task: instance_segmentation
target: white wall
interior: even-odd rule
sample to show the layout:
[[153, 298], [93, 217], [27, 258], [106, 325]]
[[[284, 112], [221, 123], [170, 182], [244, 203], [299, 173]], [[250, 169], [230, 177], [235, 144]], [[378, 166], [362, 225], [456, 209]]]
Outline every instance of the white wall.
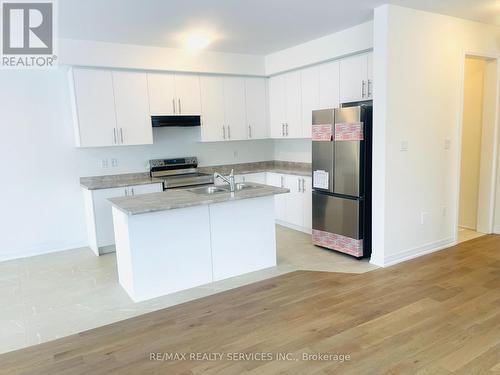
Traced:
[[265, 76], [265, 61], [264, 56], [247, 55], [206, 51], [194, 53], [179, 49], [146, 46], [66, 39], [59, 39], [59, 64], [137, 69], [211, 73]]
[[312, 144], [310, 139], [275, 139], [274, 142], [274, 159], [276, 160], [298, 162], [311, 163], [311, 150]]
[[[87, 242], [82, 196], [79, 185], [79, 176], [145, 171], [149, 158], [197, 155], [202, 165], [273, 159], [273, 140], [218, 143], [198, 143], [200, 129], [155, 129], [154, 134], [155, 145], [145, 146], [130, 146], [122, 148], [75, 149], [69, 102], [69, 91], [65, 69], [47, 71], [0, 71], [0, 167], [2, 183], [0, 198], [2, 213], [0, 220], [0, 261], [8, 259], [84, 246]], [[99, 169], [99, 160], [105, 158], [118, 158], [119, 168]]]
[[[500, 53], [500, 28], [455, 18], [385, 4], [375, 10], [374, 29], [374, 72], [377, 88], [374, 99], [374, 232], [374, 249], [372, 260], [376, 264], [387, 265], [411, 258], [453, 243], [455, 239], [456, 205], [458, 194], [459, 150], [459, 126], [461, 114], [461, 84], [463, 77], [464, 51], [485, 52], [495, 54]], [[443, 144], [446, 138], [451, 139], [451, 150], [446, 151]], [[400, 152], [401, 141], [408, 141], [408, 151]], [[421, 213], [426, 221], [421, 224]]]
[[373, 48], [373, 22], [370, 21], [299, 45], [267, 55], [265, 59], [265, 68], [267, 75], [273, 75], [282, 72], [321, 62], [338, 58], [363, 51], [369, 50]]

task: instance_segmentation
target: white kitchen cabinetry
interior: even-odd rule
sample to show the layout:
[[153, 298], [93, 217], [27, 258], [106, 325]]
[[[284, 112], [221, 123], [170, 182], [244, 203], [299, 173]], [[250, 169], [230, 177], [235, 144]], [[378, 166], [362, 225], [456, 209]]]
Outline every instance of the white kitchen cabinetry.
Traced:
[[116, 144], [116, 115], [114, 103], [113, 81], [111, 72], [108, 70], [74, 68], [69, 71], [70, 92], [72, 101], [73, 116], [75, 128], [76, 143], [77, 147], [88, 147], [111, 146]]
[[275, 217], [278, 223], [310, 234], [312, 226], [312, 198], [311, 177], [282, 174], [269, 172], [267, 175], [267, 184], [274, 186], [287, 188], [290, 189], [290, 193], [275, 196]]
[[312, 120], [312, 111], [318, 109], [320, 104], [320, 70], [319, 65], [301, 70], [301, 84], [302, 116], [302, 136], [305, 138], [311, 138]]
[[356, 101], [369, 100], [373, 99], [373, 83], [371, 69], [371, 65], [372, 53], [365, 53], [340, 60], [340, 102], [344, 103]]
[[77, 147], [90, 147], [124, 145], [149, 144], [153, 143], [149, 106], [147, 77], [145, 73], [103, 70], [98, 69], [72, 68], [70, 72], [70, 85], [76, 136]]
[[248, 139], [260, 139], [267, 138], [269, 134], [268, 125], [268, 102], [267, 79], [263, 78], [245, 78], [245, 85], [246, 115], [248, 126]]
[[244, 78], [234, 77], [223, 77], [224, 89], [224, 113], [226, 132], [226, 140], [242, 140], [248, 138], [246, 115], [245, 88], [245, 82]]
[[336, 108], [340, 108], [340, 101], [339, 97], [340, 93], [339, 86], [339, 67], [340, 63], [337, 61], [327, 63], [319, 65], [319, 104], [318, 109]]
[[199, 115], [201, 111], [200, 84], [198, 75], [160, 73], [159, 73], [147, 73], [148, 83], [150, 111], [151, 115]]
[[145, 73], [114, 71], [112, 73], [115, 98], [115, 104], [117, 124], [117, 137], [119, 145], [129, 145], [152, 144], [153, 140], [152, 127], [149, 108], [147, 76]]
[[202, 120], [201, 133], [203, 141], [223, 141], [227, 137], [225, 125], [224, 102], [224, 84], [222, 78], [213, 76], [202, 76], [200, 79], [201, 94], [202, 116]]
[[300, 72], [297, 71], [269, 78], [269, 83], [270, 113], [270, 129], [272, 138], [300, 138], [302, 135], [302, 98], [301, 89]]
[[104, 189], [92, 190], [82, 189], [84, 197], [89, 245], [96, 255], [114, 251], [114, 247], [115, 241], [111, 205], [108, 199], [122, 196], [144, 194], [164, 191], [161, 183], [154, 184], [138, 185], [124, 187]]

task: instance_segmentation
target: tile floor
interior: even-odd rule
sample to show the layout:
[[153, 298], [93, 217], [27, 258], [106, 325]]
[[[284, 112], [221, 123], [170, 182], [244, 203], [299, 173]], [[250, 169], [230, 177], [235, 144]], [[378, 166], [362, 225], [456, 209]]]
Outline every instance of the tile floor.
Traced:
[[459, 227], [458, 232], [458, 243], [460, 243], [474, 239], [480, 237], [484, 235], [483, 233], [480, 233], [473, 230], [461, 227]]
[[90, 249], [85, 248], [4, 262], [0, 262], [0, 354], [9, 351], [51, 340], [195, 299], [299, 269], [339, 272], [360, 273], [377, 268], [365, 260], [359, 261], [347, 256], [312, 246], [308, 235], [278, 226], [277, 231], [278, 255], [278, 266], [264, 270], [213, 283], [140, 303], [133, 303], [117, 282], [116, 259], [114, 253], [95, 258]]

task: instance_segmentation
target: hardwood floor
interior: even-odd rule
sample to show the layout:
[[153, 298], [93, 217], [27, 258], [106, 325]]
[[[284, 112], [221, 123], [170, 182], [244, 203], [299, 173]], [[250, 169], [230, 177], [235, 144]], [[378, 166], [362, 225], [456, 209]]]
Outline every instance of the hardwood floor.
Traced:
[[[0, 356], [0, 374], [93, 374], [272, 374], [281, 373], [316, 374], [500, 374], [500, 236], [485, 236], [461, 244], [455, 247], [386, 269], [381, 269], [358, 275], [321, 272], [299, 271], [180, 305]], [[303, 360], [303, 354], [317, 353], [349, 355], [349, 359], [325, 358], [318, 360]], [[190, 352], [215, 356], [217, 352], [225, 357], [221, 360], [189, 359]], [[258, 352], [265, 360], [231, 360], [238, 355], [257, 356]], [[169, 353], [179, 353], [177, 360], [165, 358]], [[151, 360], [152, 353], [164, 353], [158, 360]], [[279, 352], [289, 360], [275, 360]], [[179, 358], [187, 352], [187, 361]]]

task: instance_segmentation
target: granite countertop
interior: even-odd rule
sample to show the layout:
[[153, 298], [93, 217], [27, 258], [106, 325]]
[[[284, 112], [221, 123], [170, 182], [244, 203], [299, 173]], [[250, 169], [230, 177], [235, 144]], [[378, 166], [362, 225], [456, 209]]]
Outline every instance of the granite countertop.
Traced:
[[[211, 174], [216, 171], [227, 176], [233, 168], [235, 174], [243, 174], [265, 172], [271, 172], [296, 175], [305, 176], [312, 176], [312, 171], [311, 164], [307, 163], [276, 161], [265, 161], [259, 162], [200, 167], [199, 172]], [[151, 178], [147, 171], [142, 173], [133, 173], [116, 175], [85, 177], [80, 177], [80, 183], [81, 187], [90, 190], [104, 189], [137, 185], [157, 183], [163, 182], [162, 178]]]
[[251, 184], [257, 187], [232, 193], [228, 192], [211, 194], [199, 194], [188, 191], [191, 189], [173, 189], [158, 193], [154, 193], [123, 197], [109, 199], [114, 207], [129, 215], [135, 215], [189, 207], [245, 199], [255, 198], [279, 194], [288, 193], [289, 189], [254, 183]]
[[113, 188], [149, 184], [158, 183], [162, 183], [163, 179], [153, 178], [150, 175], [148, 171], [143, 173], [134, 173], [115, 175], [100, 176], [86, 177], [80, 177], [80, 183], [81, 187], [90, 190]]

